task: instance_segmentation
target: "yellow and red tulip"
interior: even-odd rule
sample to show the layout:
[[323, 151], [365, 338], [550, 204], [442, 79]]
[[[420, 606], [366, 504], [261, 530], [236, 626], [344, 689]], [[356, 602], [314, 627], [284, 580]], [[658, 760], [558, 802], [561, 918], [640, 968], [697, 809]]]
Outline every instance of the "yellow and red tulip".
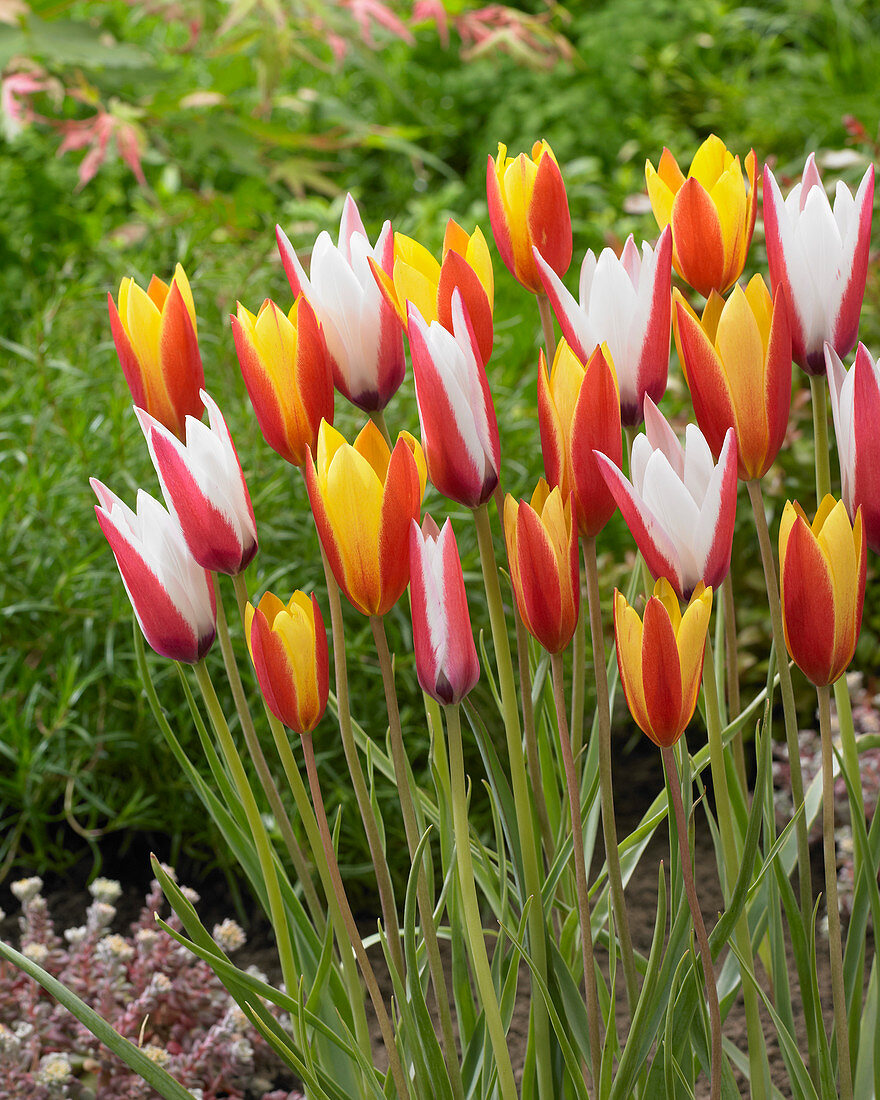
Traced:
[[851, 525], [843, 502], [826, 495], [811, 525], [798, 503], [786, 502], [779, 533], [780, 586], [786, 646], [792, 658], [804, 674], [817, 686], [831, 685], [843, 674], [852, 659], [860, 629], [864, 598], [866, 570], [866, 543], [860, 509]]
[[712, 604], [712, 589], [700, 586], [695, 590], [687, 608], [682, 616], [678, 598], [666, 578], [659, 578], [647, 603], [643, 621], [616, 588], [614, 594], [614, 622], [616, 651], [621, 680], [630, 713], [638, 726], [659, 748], [667, 748], [675, 744], [687, 727], [694, 712], [701, 679], [705, 645]]
[[266, 592], [256, 608], [249, 602], [245, 609], [245, 634], [261, 691], [270, 710], [284, 725], [300, 734], [308, 733], [316, 727], [326, 708], [329, 691], [329, 658], [327, 637], [322, 616], [315, 596], [307, 597], [302, 591], [296, 591], [286, 605], [272, 593]]
[[504, 528], [513, 587], [521, 617], [527, 629], [551, 654], [559, 653], [570, 644], [578, 620], [580, 592], [577, 525], [574, 520], [573, 493], [564, 500], [559, 488], [549, 489], [548, 483], [541, 478], [529, 503], [523, 500], [517, 502], [508, 493], [504, 508]]
[[744, 179], [739, 157], [731, 154], [718, 136], [710, 135], [699, 148], [685, 178], [673, 155], [665, 147], [656, 171], [649, 160], [646, 164], [647, 191], [660, 230], [671, 224], [673, 239], [673, 265], [681, 277], [707, 298], [713, 289], [722, 294], [737, 280], [742, 272], [755, 224], [757, 204], [755, 153], [751, 150], [745, 160], [746, 179]]
[[143, 408], [179, 438], [183, 438], [186, 415], [201, 417], [202, 409], [199, 393], [204, 386], [204, 375], [198, 344], [195, 310], [190, 286], [183, 268], [178, 263], [170, 286], [153, 275], [146, 292], [130, 278], [124, 278], [119, 286], [118, 305], [108, 293], [108, 305], [112, 332], [120, 363], [135, 405]]
[[316, 445], [318, 427], [322, 419], [333, 422], [334, 391], [330, 362], [321, 328], [308, 301], [300, 295], [288, 315], [266, 298], [256, 316], [239, 303], [236, 316], [231, 319], [236, 348], [244, 380], [263, 435], [270, 447], [295, 466], [302, 467]]
[[620, 404], [615, 373], [605, 348], [595, 348], [585, 367], [564, 339], [559, 343], [549, 377], [542, 352], [540, 363], [538, 385], [538, 413], [545, 472], [550, 486], [559, 488], [564, 498], [573, 491], [578, 529], [586, 537], [592, 537], [602, 529], [616, 509], [615, 501], [597, 465], [594, 452], [599, 450], [618, 468], [622, 460]]
[[570, 264], [572, 252], [572, 230], [566, 190], [556, 159], [546, 141], [535, 142], [530, 157], [523, 153], [515, 158], [507, 158], [507, 147], [500, 142], [496, 159], [488, 158], [487, 191], [489, 214], [496, 245], [507, 268], [522, 285], [535, 294], [543, 293], [543, 286], [532, 252], [533, 246], [558, 275], [564, 275]]
[[690, 390], [698, 424], [716, 458], [720, 454], [728, 427], [734, 429], [737, 441], [739, 477], [744, 480], [760, 479], [772, 465], [786, 436], [791, 402], [791, 338], [785, 289], [778, 286], [773, 300], [761, 276], [755, 275], [744, 290], [737, 284], [727, 302], [713, 290], [700, 319], [676, 290], [675, 323], [676, 344]]
[[401, 433], [392, 453], [378, 428], [370, 419], [351, 446], [335, 428], [323, 421], [319, 429], [315, 460], [306, 463], [305, 474], [311, 506], [322, 545], [339, 586], [356, 609], [369, 616], [385, 614], [401, 596], [409, 581], [409, 533], [411, 520], [418, 521], [426, 479], [426, 470], [421, 447], [409, 433]]

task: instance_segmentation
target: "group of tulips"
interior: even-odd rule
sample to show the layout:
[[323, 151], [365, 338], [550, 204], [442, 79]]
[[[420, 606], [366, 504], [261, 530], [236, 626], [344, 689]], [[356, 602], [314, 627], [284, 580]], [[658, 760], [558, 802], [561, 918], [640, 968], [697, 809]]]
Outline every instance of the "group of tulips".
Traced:
[[[488, 162], [487, 196], [493, 239], [506, 268], [537, 300], [546, 339], [535, 381], [544, 473], [529, 501], [500, 497], [500, 436], [487, 373], [493, 345], [494, 266], [484, 234], [448, 221], [440, 262], [425, 247], [385, 226], [373, 246], [351, 196], [345, 202], [337, 244], [323, 231], [312, 246], [309, 271], [280, 227], [276, 239], [295, 302], [288, 313], [267, 299], [254, 314], [241, 304], [230, 321], [242, 374], [265, 442], [304, 476], [328, 579], [372, 625], [386, 682], [393, 749], [399, 748], [382, 620], [409, 587], [418, 684], [447, 717], [454, 787], [459, 706], [481, 675], [455, 536], [421, 511], [426, 485], [475, 513], [520, 832], [527, 894], [540, 897], [540, 776], [529, 734], [525, 685], [518, 703], [486, 506], [496, 497], [518, 622], [549, 652], [568, 784], [594, 1089], [602, 1054], [583, 851], [576, 706], [567, 714], [560, 656], [579, 636], [583, 552], [596, 678], [603, 833], [617, 935], [632, 1010], [639, 994], [617, 849], [610, 775], [610, 719], [595, 540], [618, 507], [656, 584], [643, 603], [614, 594], [614, 632], [620, 679], [633, 720], [661, 748], [678, 813], [681, 795], [673, 748], [689, 724], [704, 681], [717, 817], [734, 876], [736, 845], [725, 804], [726, 784], [707, 638], [713, 599], [729, 574], [738, 480], [745, 481], [754, 507], [777, 655], [786, 652], [826, 698], [853, 658], [862, 614], [868, 546], [880, 553], [880, 371], [862, 344], [849, 371], [843, 361], [854, 349], [868, 268], [874, 169], [868, 167], [855, 195], [839, 183], [832, 207], [812, 157], [785, 199], [769, 167], [763, 173], [763, 210], [770, 288], [760, 274], [740, 285], [759, 206], [755, 152], [742, 162], [714, 135], [700, 146], [685, 177], [669, 150], [645, 174], [660, 239], [584, 256], [576, 299], [562, 282], [572, 259], [571, 221], [562, 173], [546, 141], [512, 159], [503, 145]], [[97, 512], [146, 640], [159, 654], [200, 668], [217, 630], [216, 573], [233, 576], [250, 656], [270, 715], [302, 737], [317, 814], [320, 797], [310, 739], [327, 706], [330, 685], [328, 636], [317, 600], [298, 591], [286, 601], [269, 592], [251, 604], [242, 575], [257, 551], [256, 525], [245, 479], [221, 410], [205, 391], [193, 297], [179, 265], [169, 286], [154, 277], [146, 291], [127, 278], [109, 307], [113, 337], [168, 509], [140, 491], [135, 512], [96, 480]], [[816, 431], [817, 510], [812, 521], [798, 503], [786, 502], [779, 528], [777, 573], [759, 485], [786, 441], [794, 361], [810, 375]], [[518, 1095], [481, 929], [473, 879], [459, 866], [471, 957], [504, 1100]], [[840, 1094], [853, 1095], [839, 974], [842, 948], [825, 849]], [[697, 417], [681, 442], [661, 411], [673, 336]], [[407, 336], [421, 433], [390, 439], [384, 411], [405, 379]], [[711, 957], [696, 900], [691, 903], [712, 1018], [712, 1096], [720, 1096], [721, 1034]], [[789, 665], [778, 661], [796, 804], [803, 801]], [[369, 417], [352, 444], [333, 427], [334, 389]], [[842, 500], [830, 496], [825, 384], [827, 372], [840, 462]], [[812, 909], [805, 821], [797, 823], [801, 904]], [[750, 1048], [763, 1049], [755, 987], [743, 980]], [[528, 915], [529, 946], [539, 975], [546, 925], [536, 904]], [[537, 1079], [541, 1100], [552, 1100], [541, 1054], [541, 1010], [536, 997]], [[390, 1071], [400, 1097], [412, 1086], [406, 1069], [389, 1053]], [[338, 705], [343, 699], [344, 663], [333, 605]], [[672, 281], [673, 271], [706, 301], [699, 311]], [[460, 864], [466, 863], [467, 821], [455, 818]], [[330, 883], [349, 933], [352, 922], [333, 870]], [[391, 1021], [364, 972], [386, 1040]], [[376, 866], [387, 930], [397, 926]], [[751, 960], [747, 925], [733, 938]], [[528, 676], [527, 645], [521, 635], [520, 677]], [[686, 822], [681, 818], [682, 863], [688, 865]], [[584, 653], [575, 654], [573, 675], [584, 677]], [[324, 820], [324, 854], [335, 862]]]

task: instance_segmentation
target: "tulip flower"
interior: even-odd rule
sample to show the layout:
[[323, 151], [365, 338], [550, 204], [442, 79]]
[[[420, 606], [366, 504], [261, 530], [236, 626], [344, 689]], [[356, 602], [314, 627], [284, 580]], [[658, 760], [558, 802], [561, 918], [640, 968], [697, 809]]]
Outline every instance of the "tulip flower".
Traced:
[[853, 367], [847, 372], [837, 353], [826, 343], [826, 356], [833, 416], [841, 471], [842, 496], [851, 519], [860, 508], [866, 541], [874, 553], [880, 553], [880, 417], [880, 368], [863, 344], [859, 343]]
[[785, 286], [790, 304], [794, 360], [811, 375], [821, 375], [825, 371], [824, 342], [828, 341], [839, 356], [846, 356], [856, 344], [860, 312], [866, 285], [874, 191], [874, 166], [868, 166], [854, 198], [844, 183], [838, 182], [832, 210], [816, 166], [814, 153], [807, 160], [801, 182], [794, 186], [785, 201], [770, 168], [764, 167], [764, 221], [769, 272], [773, 287]]
[[257, 551], [256, 525], [248, 491], [234, 445], [223, 417], [215, 402], [204, 390], [200, 395], [209, 415], [209, 427], [190, 416], [186, 420], [186, 440], [183, 444], [145, 411], [136, 407], [135, 411], [145, 436], [166, 503], [177, 519], [191, 554], [203, 568], [235, 576], [245, 569]]
[[558, 654], [568, 646], [574, 634], [579, 612], [580, 588], [577, 527], [574, 518], [573, 493], [565, 501], [558, 487], [551, 491], [546, 481], [540, 479], [529, 504], [522, 500], [517, 503], [511, 495], [506, 496], [504, 510], [504, 528], [512, 583], [520, 614], [527, 629], [550, 654]]
[[100, 502], [95, 508], [100, 527], [109, 543], [140, 627], [149, 645], [160, 655], [182, 662], [195, 663], [205, 656], [214, 641], [216, 610], [214, 590], [210, 574], [196, 563], [189, 551], [177, 523], [158, 501], [142, 490], [138, 491], [135, 513], [98, 480], [93, 478], [89, 481]]
[[626, 426], [637, 426], [643, 421], [643, 397], [648, 393], [656, 404], [666, 389], [670, 342], [671, 274], [671, 230], [667, 227], [662, 233], [655, 249], [643, 242], [641, 256], [631, 234], [619, 259], [612, 248], [603, 249], [598, 259], [591, 249], [585, 254], [580, 273], [580, 304], [576, 301], [553, 270], [535, 250], [534, 257], [545, 290], [566, 340], [581, 361], [585, 363], [596, 346], [606, 343], [612, 356], [620, 392], [621, 421]]
[[333, 382], [328, 353], [320, 326], [310, 305], [304, 297], [298, 297], [288, 316], [267, 298], [256, 316], [239, 303], [236, 316], [231, 319], [236, 348], [244, 380], [262, 432], [268, 444], [287, 461], [301, 468], [308, 458], [308, 452], [316, 446], [318, 427], [322, 419], [333, 422]]
[[369, 616], [383, 616], [401, 596], [409, 581], [409, 522], [419, 519], [426, 474], [421, 448], [412, 436], [402, 432], [392, 453], [376, 425], [369, 420], [351, 446], [340, 433], [324, 421], [319, 428], [316, 459], [305, 464], [305, 473], [310, 502], [320, 539], [337, 582], [355, 608]]
[[864, 598], [866, 570], [866, 544], [860, 510], [851, 525], [843, 502], [826, 495], [811, 526], [799, 504], [786, 502], [779, 530], [780, 581], [785, 640], [789, 653], [802, 672], [818, 687], [831, 685], [843, 674], [853, 657], [860, 628]]
[[668, 581], [660, 577], [647, 603], [643, 620], [616, 588], [614, 594], [614, 625], [616, 650], [621, 682], [630, 712], [637, 725], [661, 749], [673, 746], [687, 727], [694, 712], [702, 675], [704, 651], [712, 604], [712, 589], [698, 584], [683, 616], [677, 596]]
[[322, 326], [337, 389], [356, 406], [367, 412], [382, 410], [401, 386], [405, 372], [405, 359], [400, 321], [394, 309], [385, 301], [370, 267], [371, 258], [390, 278], [393, 274], [394, 242], [390, 222], [385, 222], [375, 247], [371, 246], [354, 200], [349, 194], [346, 199], [340, 226], [338, 246], [334, 246], [327, 231], [320, 233], [312, 250], [310, 272], [308, 278], [292, 246], [280, 227], [276, 227], [276, 237], [283, 265], [295, 297], [305, 294]]
[[440, 493], [473, 509], [487, 501], [499, 483], [500, 445], [497, 421], [485, 371], [473, 328], [465, 311], [460, 293], [455, 289], [452, 299], [453, 333], [435, 321], [428, 326], [412, 302], [408, 307], [410, 344], [421, 433], [430, 479]]
[[423, 246], [411, 238], [395, 232], [393, 280], [372, 260], [371, 267], [386, 300], [395, 310], [404, 326], [408, 324], [407, 303], [411, 301], [428, 324], [437, 321], [450, 332], [453, 328], [452, 295], [458, 289], [473, 326], [483, 363], [489, 362], [493, 342], [493, 323], [494, 281], [491, 259], [485, 239], [478, 226], [470, 236], [451, 218], [447, 224], [441, 263]]
[[572, 232], [567, 196], [559, 167], [547, 141], [539, 141], [534, 144], [530, 157], [523, 153], [515, 158], [507, 158], [507, 147], [499, 142], [497, 159], [488, 158], [487, 193], [490, 220], [495, 241], [503, 261], [513, 276], [527, 289], [536, 294], [542, 293], [542, 282], [533, 257], [533, 246], [558, 275], [564, 275], [570, 264], [572, 252]]
[[190, 286], [183, 269], [178, 263], [170, 287], [154, 275], [146, 292], [130, 278], [124, 278], [120, 285], [117, 305], [108, 293], [108, 303], [112, 333], [121, 365], [135, 405], [142, 407], [179, 438], [183, 437], [186, 415], [201, 417], [202, 409], [199, 394], [204, 385], [204, 374], [198, 346], [195, 310]]
[[710, 135], [699, 148], [685, 178], [672, 154], [665, 147], [656, 171], [650, 161], [645, 163], [648, 194], [656, 220], [661, 230], [670, 224], [673, 237], [673, 265], [680, 276], [706, 298], [714, 290], [722, 294], [736, 281], [742, 272], [755, 224], [757, 198], [755, 153], [751, 150], [745, 160], [746, 180], [743, 175], [739, 157], [734, 157], [716, 135]]
[[419, 684], [428, 695], [443, 705], [458, 704], [479, 680], [480, 668], [473, 637], [459, 553], [451, 524], [447, 518], [441, 531], [431, 517], [426, 515], [420, 528], [415, 520], [411, 520], [409, 546], [413, 638]]
[[606, 456], [597, 454], [598, 465], [654, 578], [666, 577], [680, 599], [689, 599], [700, 583], [716, 589], [728, 574], [736, 509], [737, 465], [736, 438], [732, 427], [726, 432], [719, 460], [715, 466], [707, 440], [695, 425], [687, 425], [685, 446], [680, 444], [667, 421], [648, 397], [645, 402], [646, 435], [638, 435], [633, 444], [631, 463], [632, 483]]
[[250, 602], [245, 607], [245, 635], [261, 691], [270, 710], [283, 724], [299, 734], [308, 733], [315, 728], [325, 711], [329, 692], [329, 659], [327, 637], [322, 616], [315, 595], [309, 597], [297, 590], [286, 605], [272, 593], [266, 592], [255, 609]]
[[564, 339], [558, 345], [551, 372], [548, 376], [542, 353], [540, 361], [538, 385], [538, 414], [545, 471], [550, 487], [559, 487], [564, 499], [573, 490], [577, 523], [581, 534], [589, 538], [599, 533], [616, 509], [615, 501], [599, 471], [594, 455], [595, 450], [603, 452], [618, 467], [622, 460], [622, 448], [619, 397], [614, 369], [602, 348], [595, 349], [585, 368]]
[[778, 286], [773, 300], [761, 276], [754, 276], [744, 291], [738, 284], [726, 302], [713, 290], [700, 319], [676, 291], [675, 322], [676, 343], [689, 387], [698, 424], [716, 458], [720, 454], [728, 427], [736, 434], [739, 477], [745, 480], [760, 479], [773, 464], [787, 432], [791, 398], [791, 339], [785, 289]]

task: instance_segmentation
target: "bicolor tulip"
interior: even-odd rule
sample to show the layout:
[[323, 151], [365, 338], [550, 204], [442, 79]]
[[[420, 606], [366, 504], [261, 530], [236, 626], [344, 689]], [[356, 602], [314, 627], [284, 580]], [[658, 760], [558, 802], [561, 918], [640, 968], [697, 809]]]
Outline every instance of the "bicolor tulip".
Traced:
[[602, 451], [615, 466], [620, 466], [622, 459], [620, 409], [616, 377], [613, 366], [603, 348], [595, 348], [585, 367], [563, 338], [559, 343], [549, 377], [542, 352], [540, 360], [538, 384], [538, 414], [545, 473], [550, 486], [559, 488], [564, 499], [573, 491], [577, 524], [581, 534], [589, 538], [599, 533], [616, 509], [615, 501], [600, 472], [594, 456], [595, 451]]
[[370, 264], [372, 259], [389, 277], [393, 276], [394, 242], [390, 222], [385, 222], [375, 247], [371, 246], [354, 200], [349, 194], [344, 205], [337, 247], [326, 231], [319, 234], [311, 254], [310, 272], [307, 276], [292, 245], [280, 227], [276, 227], [276, 236], [283, 265], [295, 297], [305, 294], [322, 326], [330, 358], [336, 387], [352, 403], [367, 412], [383, 409], [400, 387], [406, 371], [401, 324], [396, 312], [385, 299], [376, 282]]
[[302, 467], [316, 445], [318, 427], [322, 419], [333, 422], [334, 394], [331, 366], [322, 331], [311, 306], [301, 295], [287, 315], [267, 298], [256, 316], [239, 303], [236, 316], [231, 319], [237, 354], [247, 389], [263, 435], [270, 447], [294, 466]]
[[488, 158], [487, 191], [489, 214], [494, 238], [503, 261], [513, 276], [527, 289], [536, 294], [542, 293], [542, 283], [531, 249], [536, 248], [541, 256], [558, 275], [564, 275], [570, 265], [572, 253], [572, 228], [565, 186], [556, 159], [546, 141], [535, 142], [530, 157], [523, 153], [515, 158], [507, 158], [507, 147], [500, 142], [496, 159]]
[[596, 454], [600, 469], [654, 579], [667, 578], [680, 599], [689, 599], [700, 583], [717, 589], [729, 571], [736, 506], [737, 474], [736, 440], [733, 428], [727, 430], [717, 466], [705, 437], [696, 425], [687, 425], [684, 447], [678, 440], [667, 421], [648, 397], [645, 402], [645, 434], [637, 436], [632, 447], [631, 483], [607, 457]]
[[419, 418], [429, 478], [440, 493], [473, 509], [487, 501], [499, 483], [500, 443], [496, 415], [480, 351], [459, 291], [454, 290], [452, 300], [452, 333], [435, 320], [428, 326], [413, 303], [408, 304], [409, 334]]
[[849, 354], [856, 342], [860, 312], [866, 284], [874, 190], [874, 166], [869, 165], [854, 196], [842, 181], [837, 184], [833, 209], [821, 181], [813, 153], [807, 159], [801, 182], [794, 186], [785, 201], [770, 168], [764, 168], [763, 211], [769, 272], [773, 287], [786, 286], [792, 317], [793, 359], [810, 374], [820, 375], [825, 371], [824, 342], [828, 341], [840, 357]]
[[517, 502], [508, 493], [504, 508], [504, 528], [511, 578], [519, 612], [527, 629], [549, 653], [558, 654], [570, 644], [576, 627], [579, 613], [580, 588], [577, 527], [574, 518], [573, 493], [564, 499], [558, 487], [551, 491], [546, 481], [541, 478], [529, 503], [523, 500]]
[[836, 352], [826, 343], [826, 357], [832, 409], [841, 473], [842, 497], [851, 519], [860, 508], [867, 544], [876, 553], [880, 553], [880, 369], [863, 344], [859, 343], [853, 367], [847, 372]]
[[713, 290], [700, 319], [677, 291], [675, 309], [676, 344], [692, 397], [696, 419], [715, 457], [720, 454], [728, 427], [736, 434], [739, 477], [746, 481], [763, 477], [774, 461], [786, 436], [791, 402], [791, 339], [785, 289], [779, 285], [772, 300], [761, 275], [754, 275], [745, 290], [738, 284], [726, 302]]
[[851, 525], [844, 504], [828, 494], [822, 501], [812, 525], [798, 504], [786, 502], [779, 530], [780, 585], [786, 646], [792, 658], [807, 678], [817, 686], [831, 685], [843, 674], [853, 657], [860, 629], [864, 598], [866, 571], [866, 544], [860, 510]]
[[302, 591], [296, 591], [286, 605], [271, 592], [265, 593], [256, 608], [249, 602], [245, 609], [245, 635], [261, 691], [269, 709], [283, 724], [299, 734], [308, 733], [316, 727], [326, 708], [329, 691], [329, 658], [327, 637], [322, 616], [315, 596], [307, 597]]
[[643, 621], [616, 588], [614, 594], [614, 623], [616, 650], [621, 682], [630, 712], [637, 725], [659, 748], [669, 748], [677, 742], [688, 725], [694, 712], [702, 675], [704, 651], [712, 604], [712, 590], [699, 584], [682, 616], [677, 596], [666, 578], [659, 578], [647, 603]]
[[255, 520], [248, 491], [232, 438], [218, 406], [206, 392], [202, 390], [201, 397], [209, 416], [208, 426], [192, 417], [187, 417], [184, 444], [142, 409], [134, 409], [146, 439], [166, 503], [178, 522], [190, 552], [203, 568], [235, 576], [245, 569], [258, 549]]
[[597, 260], [593, 250], [588, 250], [580, 267], [579, 304], [536, 250], [534, 257], [544, 287], [566, 340], [581, 361], [585, 363], [596, 346], [606, 343], [613, 359], [620, 393], [621, 420], [624, 426], [637, 426], [643, 421], [643, 399], [646, 393], [657, 403], [666, 390], [670, 343], [671, 279], [671, 230], [667, 227], [662, 233], [655, 250], [645, 242], [640, 253], [631, 234], [627, 240], [620, 257], [610, 248], [603, 249]]
[[650, 161], [646, 162], [646, 178], [648, 194], [659, 228], [671, 225], [673, 240], [673, 265], [680, 276], [707, 298], [713, 289], [722, 294], [737, 280], [742, 272], [755, 225], [757, 202], [755, 153], [751, 150], [745, 160], [746, 179], [738, 157], [731, 154], [718, 136], [710, 135], [697, 151], [685, 178], [673, 155], [665, 147], [656, 171]]
[[100, 502], [95, 508], [99, 524], [112, 550], [136, 617], [147, 642], [160, 655], [186, 663], [195, 663], [206, 655], [215, 637], [216, 604], [211, 575], [192, 558], [177, 523], [158, 501], [142, 490], [138, 491], [135, 513], [98, 480], [91, 478], [90, 483]]
[[370, 419], [351, 446], [338, 431], [324, 421], [319, 428], [316, 458], [305, 465], [306, 482], [317, 531], [337, 583], [357, 610], [369, 616], [383, 616], [399, 599], [410, 580], [409, 557], [409, 531], [411, 521], [419, 519], [426, 474], [422, 449], [411, 435], [402, 432], [392, 452], [376, 425]]
[[492, 351], [493, 329], [494, 279], [488, 246], [479, 227], [470, 235], [451, 218], [445, 233], [441, 263], [420, 243], [399, 233], [394, 236], [393, 280], [372, 260], [371, 267], [385, 298], [395, 309], [404, 325], [408, 325], [407, 303], [411, 301], [428, 324], [437, 321], [450, 332], [453, 328], [452, 296], [455, 289], [459, 291], [474, 329], [483, 364], [487, 363]]
[[124, 278], [119, 286], [118, 305], [108, 293], [108, 303], [112, 334], [123, 372], [135, 405], [142, 407], [179, 438], [183, 438], [186, 415], [201, 417], [202, 409], [199, 393], [204, 386], [204, 374], [198, 344], [195, 310], [190, 286], [183, 268], [178, 263], [170, 286], [153, 275], [146, 292], [130, 278]]
[[443, 705], [458, 704], [479, 680], [480, 668], [473, 637], [459, 553], [450, 520], [446, 520], [441, 531], [427, 514], [421, 526], [413, 519], [410, 526], [409, 551], [411, 577], [410, 581], [413, 639], [419, 684], [428, 695]]

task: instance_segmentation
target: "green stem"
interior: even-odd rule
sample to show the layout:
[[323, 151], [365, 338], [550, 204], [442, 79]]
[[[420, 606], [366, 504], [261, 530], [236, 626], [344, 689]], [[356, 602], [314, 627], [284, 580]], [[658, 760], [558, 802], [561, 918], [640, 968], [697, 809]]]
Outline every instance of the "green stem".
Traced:
[[[585, 704], [586, 633], [586, 616], [579, 615], [572, 646], [572, 664], [571, 737], [573, 754], [577, 759], [583, 747], [583, 735]], [[578, 565], [578, 581], [579, 591], [581, 586], [580, 565]]]
[[387, 426], [383, 410], [377, 410], [369, 413], [369, 417], [379, 429], [389, 448], [393, 447], [392, 441]]
[[541, 321], [543, 336], [547, 354], [547, 368], [549, 372], [554, 361], [557, 347], [556, 342], [553, 313], [547, 295], [540, 291], [536, 296], [537, 303]]
[[601, 1059], [601, 1044], [599, 1028], [600, 1012], [595, 970], [588, 890], [587, 872], [585, 862], [579, 781], [576, 771], [567, 719], [562, 658], [559, 653], [550, 655], [557, 720], [568, 791], [578, 906], [581, 934], [592, 1073], [594, 1088], [598, 1094]]
[[830, 723], [830, 687], [822, 686], [816, 688], [818, 694], [822, 756], [823, 838], [830, 961], [831, 965], [833, 1006], [837, 1044], [840, 1100], [853, 1100], [852, 1081], [843, 970], [840, 917], [837, 887], [837, 866], [834, 830], [834, 797], [833, 754]]
[[[532, 803], [526, 772], [511, 655], [487, 506], [482, 504], [474, 512], [480, 556], [495, 651], [517, 825], [520, 840], [526, 895], [533, 899], [528, 918], [530, 952], [536, 970], [543, 981], [547, 980], [547, 954], [538, 852], [532, 810]], [[551, 1033], [547, 1008], [539, 994], [531, 998], [539, 1100], [555, 1100], [552, 1074]]]
[[500, 1093], [503, 1100], [518, 1100], [510, 1054], [488, 957], [476, 891], [471, 854], [459, 705], [445, 706], [449, 743], [450, 773], [457, 870], [468, 948], [497, 1070]]
[[817, 501], [817, 506], [831, 490], [830, 467], [827, 414], [827, 398], [825, 384], [825, 374], [819, 376], [811, 375], [810, 379], [814, 432], [814, 447]]
[[597, 716], [599, 743], [599, 775], [603, 832], [614, 916], [620, 945], [630, 1014], [635, 1013], [639, 988], [623, 886], [614, 809], [612, 766], [610, 698], [606, 673], [604, 635], [601, 616], [600, 591], [595, 536], [583, 540], [583, 554], [586, 574], [593, 655], [593, 663], [597, 697]]
[[[860, 815], [861, 820], [866, 820], [866, 814], [861, 776], [850, 695], [845, 674], [833, 685], [844, 764], [848, 773], [854, 793], [854, 806], [851, 813]], [[856, 847], [854, 854], [854, 884], [858, 882], [862, 863], [860, 850]]]
[[[731, 572], [729, 572], [722, 585], [725, 637], [726, 685], [727, 689], [728, 721], [732, 722], [740, 714], [741, 706], [738, 666], [738, 648], [734, 598]], [[737, 773], [743, 792], [748, 790], [742, 727], [736, 733], [732, 744]]]

